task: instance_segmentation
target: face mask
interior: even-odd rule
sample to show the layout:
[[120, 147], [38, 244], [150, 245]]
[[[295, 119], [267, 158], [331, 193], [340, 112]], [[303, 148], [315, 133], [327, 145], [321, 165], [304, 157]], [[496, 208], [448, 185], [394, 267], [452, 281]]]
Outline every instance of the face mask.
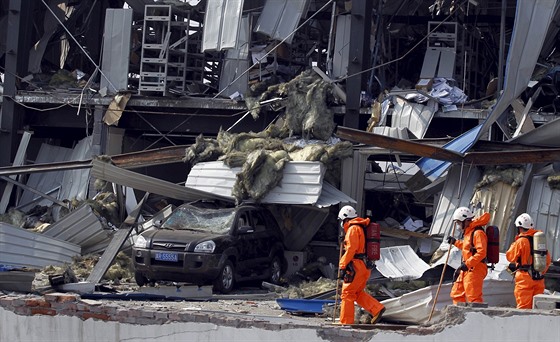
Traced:
[[462, 231], [462, 223], [457, 221], [455, 223], [455, 231], [460, 231], [458, 232]]

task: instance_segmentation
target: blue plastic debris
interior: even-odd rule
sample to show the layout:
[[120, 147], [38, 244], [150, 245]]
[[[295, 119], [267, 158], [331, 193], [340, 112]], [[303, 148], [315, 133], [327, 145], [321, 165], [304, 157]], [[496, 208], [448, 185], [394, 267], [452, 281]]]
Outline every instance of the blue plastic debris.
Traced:
[[276, 299], [277, 302], [281, 309], [289, 312], [304, 313], [323, 313], [323, 305], [333, 304], [336, 302], [333, 300], [327, 300], [305, 299]]

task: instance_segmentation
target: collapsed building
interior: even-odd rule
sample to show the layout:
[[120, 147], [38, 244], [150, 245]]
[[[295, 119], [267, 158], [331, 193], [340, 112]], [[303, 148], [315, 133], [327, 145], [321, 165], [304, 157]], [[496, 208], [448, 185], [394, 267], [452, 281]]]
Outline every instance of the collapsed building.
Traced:
[[[170, 213], [172, 206], [202, 198], [217, 198], [238, 203], [249, 200], [269, 204], [284, 227], [285, 242], [291, 254], [314, 262], [319, 255], [336, 266], [338, 253], [337, 228], [333, 213], [339, 203], [351, 203], [382, 226], [382, 245], [387, 255], [402, 255], [388, 264], [418, 257], [431, 264], [418, 264], [400, 275], [380, 264], [377, 277], [392, 280], [421, 278], [418, 269], [432, 272], [436, 280], [441, 241], [449, 234], [452, 211], [461, 205], [492, 213], [492, 224], [500, 226], [500, 250], [505, 252], [515, 235], [511, 220], [526, 211], [547, 235], [552, 260], [558, 260], [558, 177], [557, 100], [559, 89], [556, 51], [558, 14], [556, 1], [461, 1], [330, 1], [326, 0], [162, 1], [31, 1], [0, 0], [0, 73], [2, 77], [0, 178], [3, 194], [0, 209], [4, 252], [0, 264], [36, 268], [71, 262], [73, 256], [105, 252], [108, 257], [86, 277], [89, 284], [100, 282], [119, 250], [128, 250], [139, 232]], [[320, 176], [313, 195], [287, 199], [286, 192], [267, 198], [289, 173], [285, 167], [302, 161], [318, 163]], [[231, 182], [222, 187], [208, 176], [209, 168]], [[555, 291], [558, 285], [555, 271], [547, 275], [547, 288]], [[30, 247], [29, 241], [46, 244], [43, 248]], [[395, 320], [407, 321], [397, 311]], [[413, 297], [432, 298], [424, 292]], [[532, 13], [522, 19], [517, 13]], [[302, 193], [312, 187], [300, 186]]]

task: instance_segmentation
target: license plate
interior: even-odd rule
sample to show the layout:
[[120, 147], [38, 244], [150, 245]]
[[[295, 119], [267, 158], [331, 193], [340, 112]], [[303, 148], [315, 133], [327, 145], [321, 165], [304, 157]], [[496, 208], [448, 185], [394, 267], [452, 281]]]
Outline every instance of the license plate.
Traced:
[[155, 255], [155, 260], [163, 261], [176, 262], [178, 261], [178, 254], [174, 253], [161, 252], [157, 252]]

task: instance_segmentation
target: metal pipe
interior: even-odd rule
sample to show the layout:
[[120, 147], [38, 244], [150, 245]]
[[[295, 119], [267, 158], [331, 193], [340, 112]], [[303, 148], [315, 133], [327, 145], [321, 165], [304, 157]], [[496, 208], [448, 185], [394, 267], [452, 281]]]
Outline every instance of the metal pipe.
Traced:
[[502, 90], [502, 86], [504, 82], [504, 65], [505, 43], [505, 21], [507, 5], [507, 0], [502, 0], [501, 12], [500, 35], [499, 57], [498, 72], [497, 97]]

